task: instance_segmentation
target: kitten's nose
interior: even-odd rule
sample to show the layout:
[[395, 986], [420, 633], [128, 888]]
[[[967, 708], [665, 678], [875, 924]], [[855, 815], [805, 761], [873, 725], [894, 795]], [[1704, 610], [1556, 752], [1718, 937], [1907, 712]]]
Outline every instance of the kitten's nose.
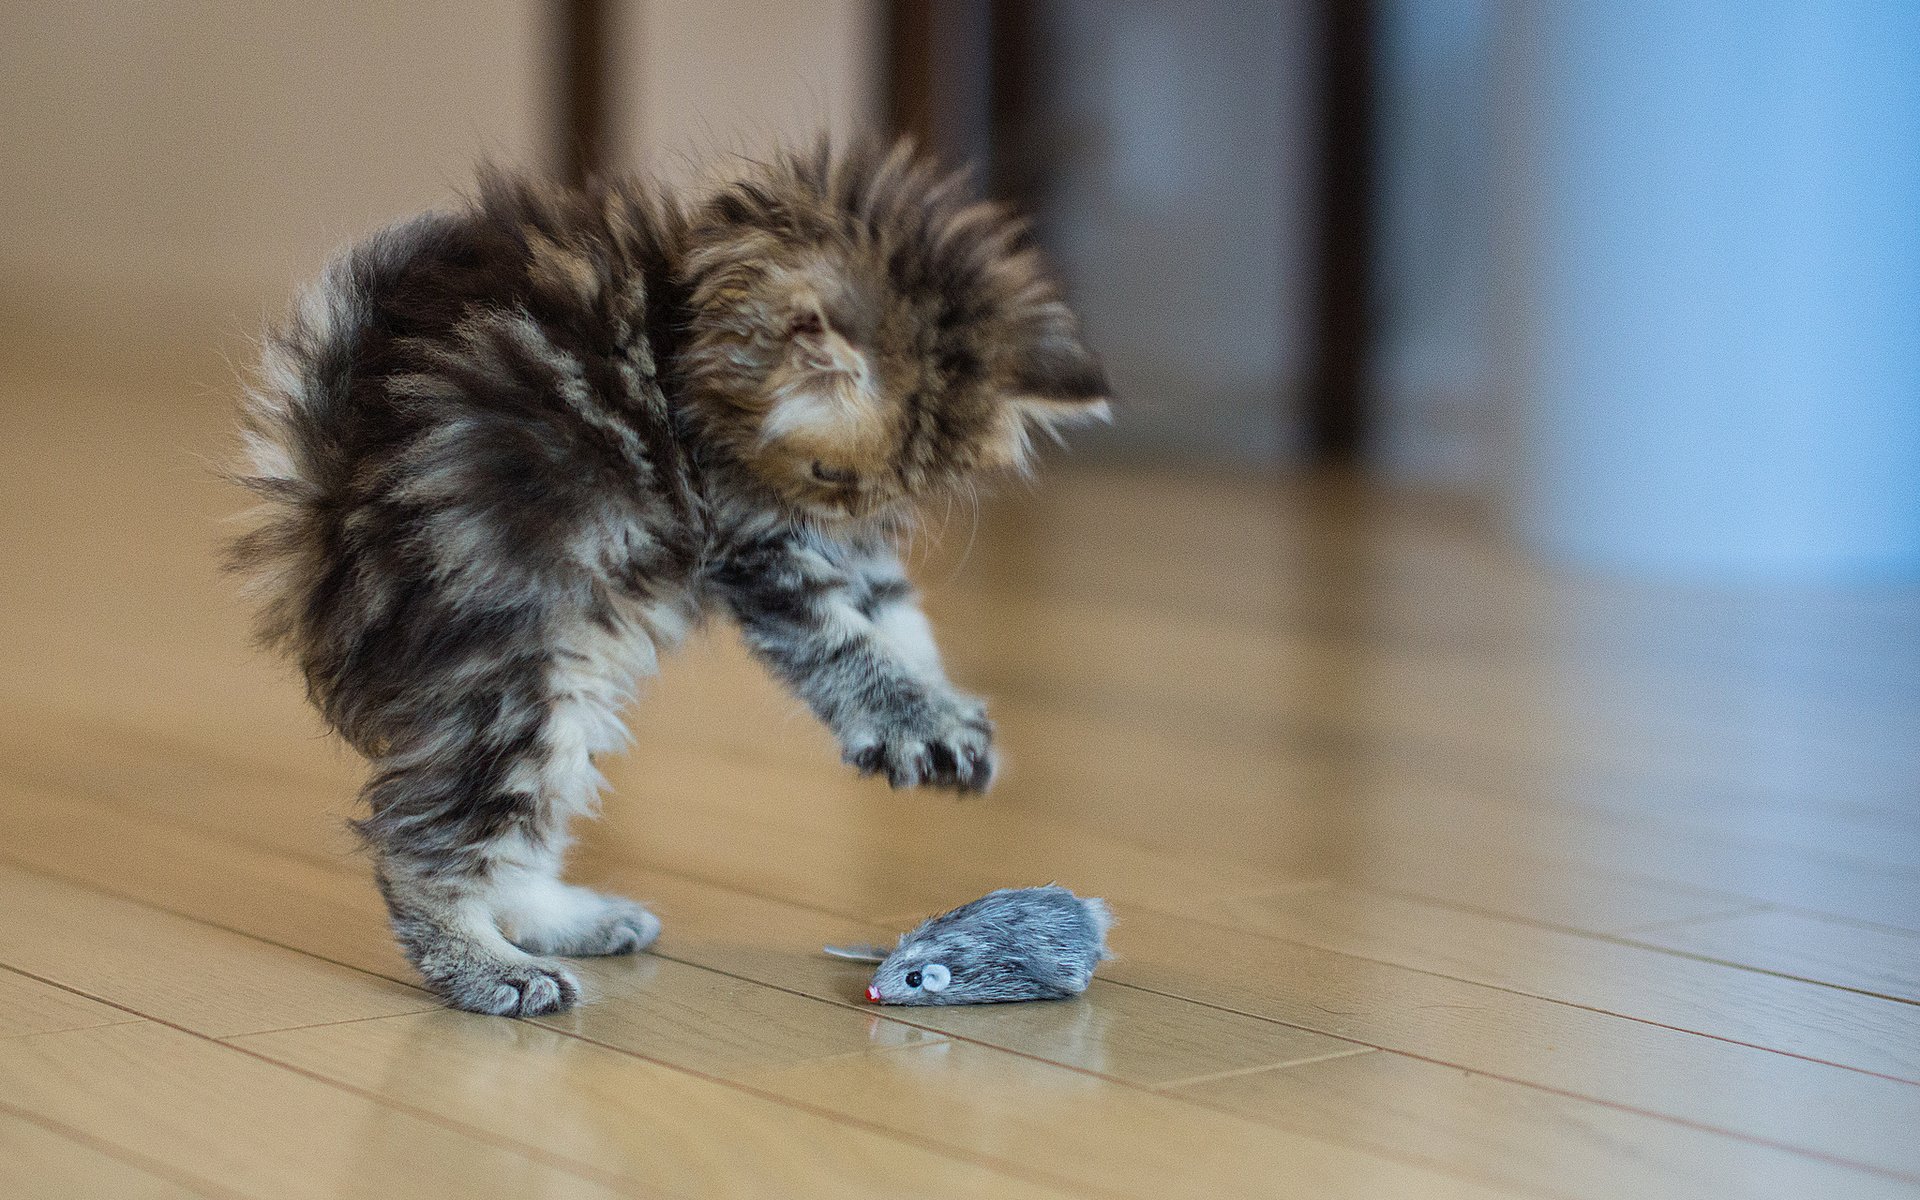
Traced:
[[866, 997], [869, 1003], [879, 1003], [881, 998], [877, 988], [870, 984], [866, 989]]

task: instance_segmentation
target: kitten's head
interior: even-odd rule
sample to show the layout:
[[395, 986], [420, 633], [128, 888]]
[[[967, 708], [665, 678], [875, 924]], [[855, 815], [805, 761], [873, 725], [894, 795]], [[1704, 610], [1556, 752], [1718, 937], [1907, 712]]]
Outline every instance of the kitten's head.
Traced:
[[711, 439], [785, 503], [817, 519], [867, 519], [947, 491], [982, 473], [1027, 467], [1035, 434], [1108, 417], [1106, 378], [1019, 223], [996, 205], [967, 199], [959, 176], [943, 175], [903, 144], [884, 154], [868, 149], [836, 157], [823, 143], [811, 152], [784, 156], [718, 192], [697, 214], [688, 266], [692, 316], [685, 362], [694, 412]]

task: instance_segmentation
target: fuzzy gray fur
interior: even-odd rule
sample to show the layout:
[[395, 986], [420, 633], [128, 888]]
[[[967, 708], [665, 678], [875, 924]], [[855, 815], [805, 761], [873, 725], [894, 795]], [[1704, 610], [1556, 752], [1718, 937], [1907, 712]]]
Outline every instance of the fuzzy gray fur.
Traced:
[[[983, 461], [1018, 461], [1027, 426], [1098, 411], [1105, 380], [1004, 219], [961, 204], [903, 151], [835, 160], [825, 151], [783, 159], [689, 215], [637, 179], [571, 191], [492, 174], [464, 210], [420, 217], [373, 236], [337, 258], [272, 338], [243, 414], [247, 463], [236, 474], [263, 502], [232, 554], [260, 602], [262, 640], [297, 660], [320, 712], [373, 765], [357, 829], [369, 845], [400, 944], [431, 986], [462, 1009], [526, 1017], [570, 1007], [580, 986], [556, 956], [632, 953], [653, 941], [660, 923], [639, 904], [560, 882], [570, 819], [594, 809], [600, 780], [593, 757], [624, 745], [620, 710], [663, 653], [710, 610], [733, 616], [752, 651], [834, 731], [849, 762], [894, 784], [984, 790], [995, 768], [985, 708], [949, 684], [890, 540], [915, 502], [960, 484]], [[806, 464], [837, 447], [760, 435], [785, 369], [816, 370], [825, 339], [886, 387], [867, 400], [862, 457]]]
[[[868, 996], [879, 1003], [897, 1005], [959, 1005], [1063, 998], [1084, 992], [1098, 963], [1109, 957], [1104, 939], [1113, 919], [1104, 900], [1079, 897], [1062, 886], [1050, 886], [1001, 890], [930, 919], [905, 935], [874, 973]], [[930, 967], [944, 967], [950, 978], [938, 991], [926, 985]]]

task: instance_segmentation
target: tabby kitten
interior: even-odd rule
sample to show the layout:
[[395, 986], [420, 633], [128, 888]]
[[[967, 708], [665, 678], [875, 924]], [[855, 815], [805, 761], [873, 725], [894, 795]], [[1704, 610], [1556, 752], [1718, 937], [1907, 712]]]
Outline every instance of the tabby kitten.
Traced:
[[822, 146], [754, 169], [689, 212], [637, 179], [566, 190], [490, 173], [462, 212], [424, 215], [376, 234], [334, 260], [271, 339], [243, 412], [244, 483], [262, 498], [257, 524], [232, 549], [261, 599], [260, 637], [298, 660], [317, 708], [373, 764], [357, 829], [369, 845], [400, 944], [430, 985], [461, 1009], [521, 1016], [561, 1011], [578, 1001], [577, 979], [551, 956], [622, 954], [650, 945], [660, 922], [639, 904], [560, 881], [570, 817], [592, 810], [602, 782], [592, 756], [624, 743], [620, 711], [636, 684], [708, 609], [730, 613], [752, 651], [834, 731], [849, 763], [894, 784], [985, 790], [996, 768], [983, 704], [952, 687], [891, 542], [919, 507], [985, 473], [1025, 468], [1034, 433], [1107, 416], [1104, 375], [1019, 225], [904, 148], [836, 156]]

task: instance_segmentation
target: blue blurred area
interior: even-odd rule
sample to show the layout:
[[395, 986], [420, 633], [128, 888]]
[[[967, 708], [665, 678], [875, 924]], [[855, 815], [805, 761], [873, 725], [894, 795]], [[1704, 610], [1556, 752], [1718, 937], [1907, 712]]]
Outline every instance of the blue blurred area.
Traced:
[[[1389, 0], [1382, 46], [1386, 254], [1380, 267], [1387, 322], [1381, 365], [1388, 449], [1429, 474], [1487, 478], [1500, 489], [1513, 526], [1534, 546], [1561, 560], [1633, 572], [1692, 577], [1833, 580], [1920, 575], [1920, 4], [1862, 0], [1558, 0], [1552, 3]], [[1477, 371], [1487, 385], [1453, 459], [1405, 453], [1407, 443], [1431, 448], [1419, 425], [1471, 387]], [[1459, 173], [1459, 155], [1483, 155], [1485, 173]], [[1472, 285], [1482, 251], [1493, 265], [1484, 291]]]

